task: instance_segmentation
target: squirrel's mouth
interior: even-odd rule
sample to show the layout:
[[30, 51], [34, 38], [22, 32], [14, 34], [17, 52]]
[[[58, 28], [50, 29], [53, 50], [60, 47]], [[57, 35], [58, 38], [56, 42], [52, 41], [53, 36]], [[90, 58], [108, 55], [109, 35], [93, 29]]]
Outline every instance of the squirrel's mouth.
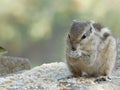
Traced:
[[81, 56], [81, 52], [80, 49], [74, 50], [75, 51], [68, 49], [67, 48], [66, 53], [69, 57], [76, 58], [80, 57]]
[[66, 50], [66, 54], [70, 57], [74, 58], [78, 58], [82, 56], [82, 54], [86, 54], [87, 56], [88, 52], [83, 50], [82, 51], [79, 47], [79, 49], [72, 51], [74, 50], [68, 49]]

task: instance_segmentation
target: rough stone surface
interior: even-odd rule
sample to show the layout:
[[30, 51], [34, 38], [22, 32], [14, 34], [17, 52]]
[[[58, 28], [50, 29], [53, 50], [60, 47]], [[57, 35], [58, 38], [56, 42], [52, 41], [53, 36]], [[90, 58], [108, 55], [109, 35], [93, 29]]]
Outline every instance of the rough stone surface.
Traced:
[[17, 72], [22, 70], [26, 70], [30, 69], [30, 61], [28, 59], [24, 58], [15, 57], [5, 56], [0, 56], [0, 75], [7, 75], [8, 74]]
[[[111, 77], [112, 79], [112, 81], [108, 81], [100, 82], [101, 83], [94, 82], [95, 78], [91, 78], [79, 77], [80, 78], [71, 77], [72, 74], [69, 71], [65, 63], [61, 62], [55, 62], [57, 63], [44, 64], [40, 66], [38, 66], [32, 69], [27, 71], [23, 71], [22, 73], [14, 74], [9, 75], [5, 77], [1, 77], [0, 80], [0, 90], [119, 90], [120, 88], [120, 79], [119, 74], [120, 76], [120, 68], [118, 67], [115, 68]], [[117, 62], [116, 64], [118, 64]]]

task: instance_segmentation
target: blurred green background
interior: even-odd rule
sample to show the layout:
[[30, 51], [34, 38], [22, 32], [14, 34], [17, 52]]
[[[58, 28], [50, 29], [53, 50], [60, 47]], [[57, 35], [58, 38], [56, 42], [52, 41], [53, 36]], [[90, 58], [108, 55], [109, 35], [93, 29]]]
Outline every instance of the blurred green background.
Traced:
[[72, 22], [72, 20], [76, 19], [81, 20], [94, 20], [103, 23], [103, 24], [111, 29], [115, 37], [119, 37], [120, 33], [120, 0], [0, 0], [0, 45], [7, 49], [8, 50], [8, 54], [6, 55], [13, 56], [25, 57], [30, 59], [33, 66], [51, 62], [56, 61], [64, 61], [65, 59], [65, 40], [66, 34], [68, 31]]

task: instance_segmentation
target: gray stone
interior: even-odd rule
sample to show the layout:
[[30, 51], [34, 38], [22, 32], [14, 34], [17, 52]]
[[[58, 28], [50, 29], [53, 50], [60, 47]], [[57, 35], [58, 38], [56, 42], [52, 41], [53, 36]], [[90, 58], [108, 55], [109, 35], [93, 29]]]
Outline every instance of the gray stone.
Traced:
[[16, 57], [4, 56], [0, 56], [0, 75], [3, 76], [7, 75], [8, 74], [18, 72], [22, 70], [26, 70], [30, 69], [30, 63], [29, 59], [25, 58]]
[[[24, 71], [22, 73], [16, 74], [12, 74], [11, 76], [3, 77], [0, 78], [0, 90], [12, 90], [10, 89], [19, 90], [119, 90], [120, 88], [120, 67], [115, 67], [114, 69], [111, 77], [112, 81], [106, 81], [98, 83], [99, 82], [94, 82], [95, 78], [91, 78], [79, 77], [80, 78], [71, 77], [72, 74], [69, 71], [66, 64], [62, 62], [55, 62], [57, 63], [44, 64], [40, 66], [38, 66], [30, 70]], [[116, 63], [116, 65], [118, 64], [120, 63]]]

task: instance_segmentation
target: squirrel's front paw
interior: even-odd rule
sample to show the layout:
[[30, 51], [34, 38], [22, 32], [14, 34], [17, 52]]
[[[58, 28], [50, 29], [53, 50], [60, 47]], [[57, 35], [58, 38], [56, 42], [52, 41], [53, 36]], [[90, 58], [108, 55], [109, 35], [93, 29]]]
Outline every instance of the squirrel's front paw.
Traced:
[[77, 58], [81, 56], [81, 54], [80, 50], [73, 51], [71, 50], [69, 54], [70, 58], [71, 57]]

